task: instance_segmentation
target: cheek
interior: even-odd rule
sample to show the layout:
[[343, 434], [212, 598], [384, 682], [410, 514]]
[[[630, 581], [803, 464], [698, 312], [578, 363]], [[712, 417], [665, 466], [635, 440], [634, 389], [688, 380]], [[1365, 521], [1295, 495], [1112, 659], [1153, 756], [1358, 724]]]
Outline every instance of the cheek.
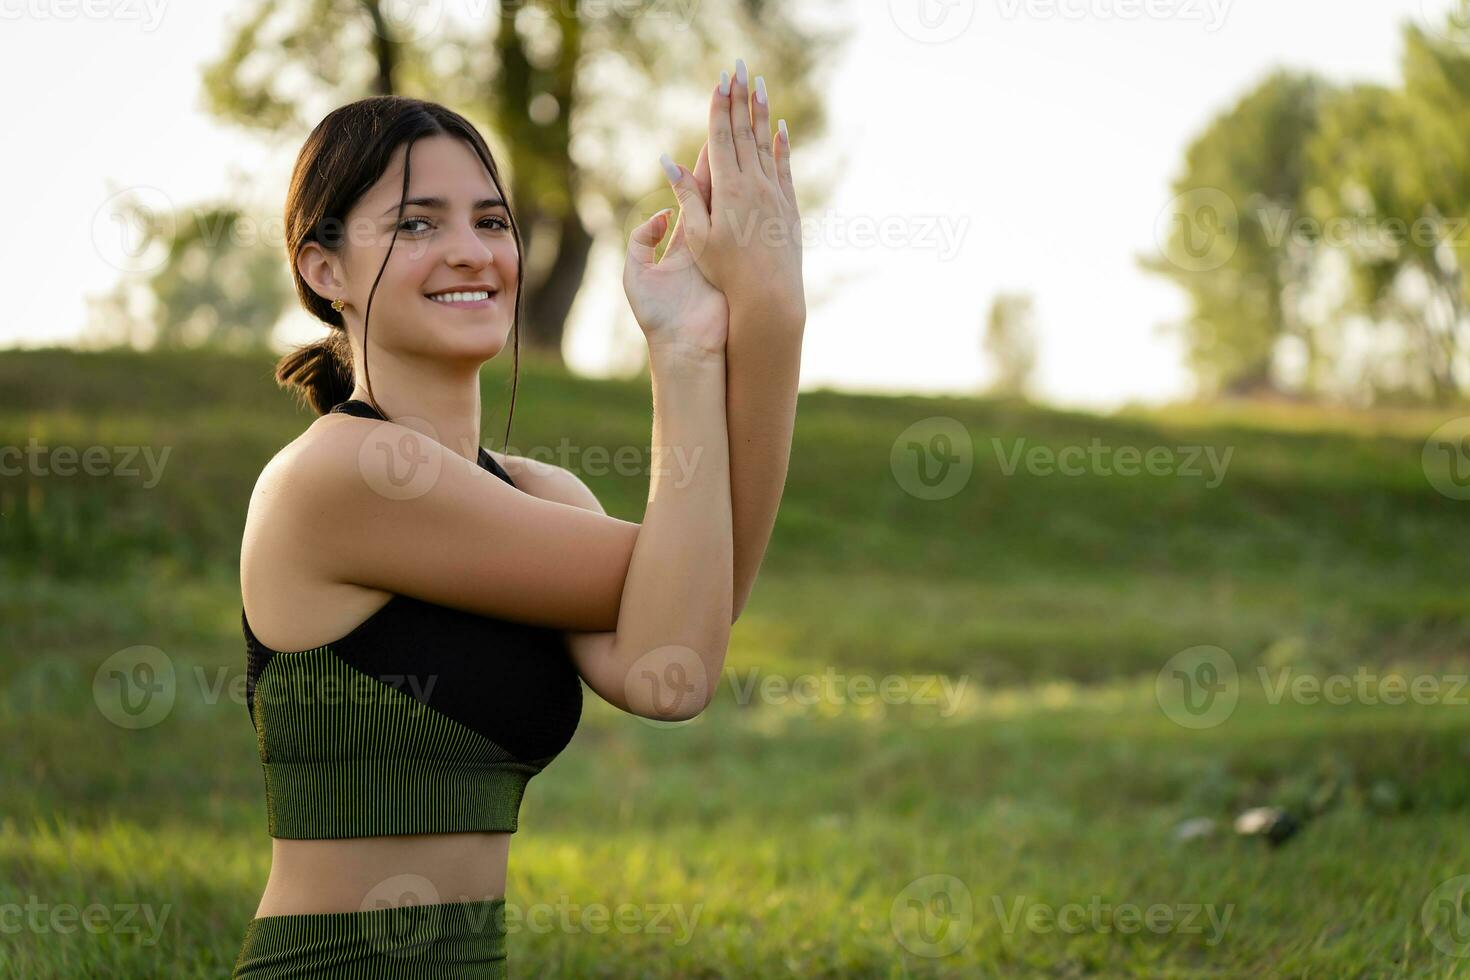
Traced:
[[418, 296], [431, 275], [435, 265], [435, 259], [421, 243], [406, 243], [399, 242], [384, 274], [380, 289], [390, 289], [405, 302], [410, 302]]
[[513, 270], [517, 265], [518, 251], [515, 242], [508, 234], [492, 243], [491, 247], [497, 262]]
[[513, 290], [517, 287], [518, 252], [515, 242], [507, 236], [503, 241], [492, 243], [491, 248], [495, 263], [501, 274], [502, 280], [506, 287]]

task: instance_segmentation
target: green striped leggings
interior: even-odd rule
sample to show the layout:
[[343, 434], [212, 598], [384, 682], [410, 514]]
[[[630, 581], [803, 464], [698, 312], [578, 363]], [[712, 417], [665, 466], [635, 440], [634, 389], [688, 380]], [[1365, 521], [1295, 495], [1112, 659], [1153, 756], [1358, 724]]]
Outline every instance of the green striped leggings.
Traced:
[[504, 980], [506, 973], [505, 898], [495, 900], [389, 907], [365, 911], [278, 915], [251, 919], [231, 977], [270, 980], [311, 976], [336, 980], [385, 980], [389, 978], [440, 978], [454, 980]]

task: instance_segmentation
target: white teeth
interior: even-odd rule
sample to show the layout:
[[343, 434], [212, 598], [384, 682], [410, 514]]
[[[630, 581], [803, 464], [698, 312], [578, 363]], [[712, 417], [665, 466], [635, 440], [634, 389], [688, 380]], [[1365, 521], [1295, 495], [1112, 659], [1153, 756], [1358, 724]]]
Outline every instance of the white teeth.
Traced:
[[430, 300], [441, 302], [459, 302], [485, 300], [490, 297], [489, 291], [482, 291], [446, 293], [429, 296]]

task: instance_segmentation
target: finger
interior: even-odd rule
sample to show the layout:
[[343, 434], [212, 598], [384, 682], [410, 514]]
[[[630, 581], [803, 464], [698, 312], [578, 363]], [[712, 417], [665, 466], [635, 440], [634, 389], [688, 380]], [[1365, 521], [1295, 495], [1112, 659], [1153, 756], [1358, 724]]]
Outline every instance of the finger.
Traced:
[[731, 123], [732, 85], [728, 72], [721, 71], [721, 84], [716, 87], [711, 99], [708, 144], [711, 148], [711, 169], [715, 181], [729, 183], [739, 171]]
[[694, 171], [695, 181], [706, 204], [712, 205], [712, 180], [708, 142], [701, 148]]
[[743, 59], [736, 59], [736, 74], [731, 86], [730, 125], [739, 168], [742, 173], [758, 172], [759, 165], [754, 148], [754, 132], [752, 128], [749, 108], [750, 94], [748, 72]]
[[[709, 215], [712, 199], [712, 191], [708, 153], [708, 142], [701, 149], [693, 174], [694, 181], [703, 206], [705, 215]], [[681, 208], [680, 218], [665, 250], [665, 255], [676, 250], [684, 243], [687, 224]]]
[[[707, 216], [710, 212], [710, 144], [706, 143], [700, 149], [700, 158], [694, 166], [694, 187], [699, 193]], [[684, 243], [685, 228], [689, 225], [684, 219], [684, 209], [679, 209], [679, 223], [673, 227], [673, 233], [669, 238], [669, 247], [664, 248], [664, 254], [668, 254]]]
[[764, 77], [756, 75], [752, 104], [752, 120], [754, 143], [757, 159], [762, 172], [768, 177], [775, 179], [776, 171], [772, 145], [769, 102]]
[[702, 247], [707, 235], [710, 222], [709, 212], [699, 194], [699, 188], [692, 174], [677, 164], [665, 153], [660, 158], [666, 174], [672, 185], [680, 207], [680, 225], [687, 225], [684, 235], [692, 245]]
[[657, 246], [664, 236], [673, 208], [666, 208], [654, 214], [648, 219], [634, 228], [629, 240], [627, 251], [629, 261], [642, 265], [653, 265]]
[[784, 195], [794, 209], [797, 205], [790, 160], [791, 151], [789, 134], [785, 118], [778, 121], [774, 152], [778, 182]]

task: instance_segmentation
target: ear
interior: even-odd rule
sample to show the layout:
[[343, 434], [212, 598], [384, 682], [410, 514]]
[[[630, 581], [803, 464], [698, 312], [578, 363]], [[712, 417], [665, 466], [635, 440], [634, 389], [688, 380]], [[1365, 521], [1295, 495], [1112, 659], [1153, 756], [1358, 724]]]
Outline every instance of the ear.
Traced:
[[296, 264], [297, 270], [311, 289], [325, 299], [330, 300], [343, 295], [345, 288], [340, 272], [339, 260], [335, 256], [328, 252], [317, 242], [307, 242], [298, 253]]

